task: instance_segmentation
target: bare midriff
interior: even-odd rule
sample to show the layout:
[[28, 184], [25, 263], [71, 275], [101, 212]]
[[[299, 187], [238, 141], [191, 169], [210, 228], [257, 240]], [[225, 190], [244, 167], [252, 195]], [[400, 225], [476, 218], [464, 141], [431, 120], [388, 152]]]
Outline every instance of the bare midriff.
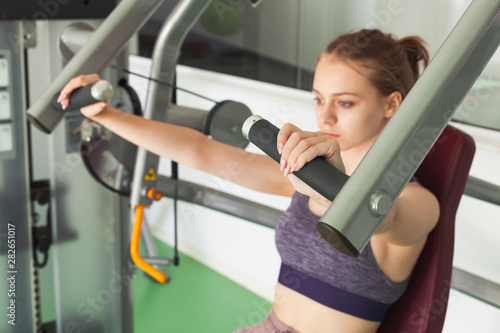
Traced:
[[279, 320], [299, 332], [310, 333], [372, 333], [376, 331], [380, 323], [366, 320], [341, 312], [323, 305], [289, 288], [278, 283], [275, 292], [275, 298], [272, 309]]

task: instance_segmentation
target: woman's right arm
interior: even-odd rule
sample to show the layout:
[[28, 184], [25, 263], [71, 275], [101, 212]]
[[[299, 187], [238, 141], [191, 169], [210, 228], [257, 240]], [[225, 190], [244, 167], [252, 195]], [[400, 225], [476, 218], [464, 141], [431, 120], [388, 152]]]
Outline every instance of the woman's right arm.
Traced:
[[[242, 149], [218, 142], [193, 129], [157, 121], [150, 120], [109, 107], [104, 101], [81, 109], [82, 114], [136, 145], [144, 148], [153, 153], [170, 159], [193, 168], [207, 172], [235, 183], [258, 191], [285, 196], [291, 196], [294, 190], [292, 185], [280, 170], [279, 165], [266, 155], [252, 154]], [[59, 100], [63, 106], [67, 105], [69, 93], [78, 87], [98, 81], [98, 75], [81, 76], [70, 81], [63, 89]]]

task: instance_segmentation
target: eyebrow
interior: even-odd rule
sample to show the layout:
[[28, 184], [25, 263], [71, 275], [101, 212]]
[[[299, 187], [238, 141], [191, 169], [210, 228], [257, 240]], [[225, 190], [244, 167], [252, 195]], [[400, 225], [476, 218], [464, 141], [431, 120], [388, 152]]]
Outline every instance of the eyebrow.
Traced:
[[[354, 96], [358, 96], [360, 95], [350, 92], [345, 91], [347, 92], [343, 92], [335, 93], [331, 94], [331, 96], [350, 95]], [[317, 90], [313, 88], [312, 91], [317, 93], [319, 94], [323, 94], [321, 93]]]

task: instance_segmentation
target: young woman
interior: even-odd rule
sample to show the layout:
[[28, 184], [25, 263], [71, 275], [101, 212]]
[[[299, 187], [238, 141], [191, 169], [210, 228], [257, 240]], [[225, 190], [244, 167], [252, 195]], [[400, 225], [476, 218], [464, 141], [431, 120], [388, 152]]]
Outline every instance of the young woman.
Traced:
[[[108, 107], [104, 101], [81, 109], [83, 114], [137, 145], [183, 164], [215, 174], [232, 161], [239, 160], [244, 177], [234, 177], [231, 181], [259, 191], [292, 197], [291, 205], [279, 220], [276, 230], [276, 244], [283, 260], [272, 309], [263, 323], [236, 331], [240, 333], [250, 332], [362, 333], [375, 332], [389, 306], [401, 296], [429, 233], [436, 224], [439, 214], [438, 203], [434, 196], [415, 180], [408, 184], [360, 256], [353, 258], [343, 255], [326, 243], [316, 230], [316, 223], [331, 203], [295, 177], [292, 173], [317, 156], [323, 156], [334, 166], [350, 175], [393, 115], [418, 77], [421, 63], [427, 66], [428, 54], [419, 37], [409, 37], [399, 40], [377, 30], [362, 30], [357, 32], [343, 35], [331, 42], [319, 58], [313, 83], [319, 132], [305, 132], [290, 124], [284, 125], [278, 136], [278, 150], [282, 157], [280, 166], [266, 155], [254, 155], [212, 140], [197, 131], [173, 125], [148, 120]], [[59, 99], [62, 105], [67, 107], [69, 94], [73, 89], [98, 81], [97, 74], [73, 78], [64, 88]]]

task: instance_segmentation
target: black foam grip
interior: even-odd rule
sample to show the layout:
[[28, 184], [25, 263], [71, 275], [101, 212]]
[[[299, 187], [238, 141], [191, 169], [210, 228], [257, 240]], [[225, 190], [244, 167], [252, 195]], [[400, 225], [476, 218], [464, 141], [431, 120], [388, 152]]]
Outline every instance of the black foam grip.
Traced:
[[63, 111], [61, 104], [57, 102], [58, 96], [59, 98], [59, 93], [54, 96], [51, 104], [55, 111], [65, 112], [72, 111], [81, 109], [81, 108], [101, 101], [95, 99], [91, 93], [91, 89], [93, 85], [88, 85], [83, 87], [78, 88], [71, 92], [69, 99], [69, 104], [67, 108]]
[[[336, 168], [325, 160], [325, 158], [319, 156], [307, 163], [299, 170], [292, 173], [308, 185], [326, 198], [332, 201], [349, 178], [346, 174]], [[265, 153], [280, 164], [281, 157], [277, 150], [277, 135], [279, 130], [275, 125], [264, 119], [260, 119], [255, 122], [248, 131], [248, 137], [250, 141]]]

